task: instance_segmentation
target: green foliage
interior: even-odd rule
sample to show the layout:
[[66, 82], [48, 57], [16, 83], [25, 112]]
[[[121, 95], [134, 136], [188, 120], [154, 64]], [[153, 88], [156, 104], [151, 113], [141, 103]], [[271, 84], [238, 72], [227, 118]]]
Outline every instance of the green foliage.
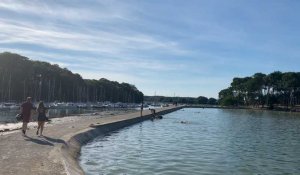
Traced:
[[203, 104], [216, 105], [218, 104], [218, 100], [214, 98], [210, 98], [208, 99], [207, 97], [201, 96], [197, 98], [189, 97], [173, 97], [155, 96], [145, 96], [145, 101], [152, 102], [172, 103], [177, 102], [177, 103], [190, 104]]
[[207, 102], [207, 104], [212, 105], [217, 105], [218, 104], [218, 100], [214, 98], [209, 98]]
[[208, 104], [208, 98], [203, 96], [200, 96], [197, 98], [198, 104]]
[[233, 106], [238, 104], [237, 99], [232, 96], [227, 96], [223, 98], [220, 100], [220, 105], [225, 106]]
[[272, 109], [274, 104], [285, 105], [287, 108], [290, 104], [292, 106], [299, 103], [300, 91], [300, 73], [294, 72], [289, 72], [283, 73], [279, 71], [276, 71], [267, 75], [261, 73], [257, 73], [250, 77], [240, 78], [233, 78], [233, 80], [230, 87], [219, 92], [219, 96], [220, 104], [225, 106], [232, 105], [248, 105], [259, 106], [263, 107], [266, 103]]
[[15, 54], [6, 52], [0, 54], [0, 101], [23, 101], [28, 96], [32, 96], [35, 100], [54, 101], [88, 102], [89, 101], [93, 102], [100, 101], [125, 102], [141, 102], [143, 99], [143, 93], [138, 90], [135, 86], [127, 83], [119, 83], [105, 79], [95, 80], [84, 80], [79, 74], [75, 74], [65, 68], [61, 68], [57, 65], [39, 61], [32, 61], [25, 57]]

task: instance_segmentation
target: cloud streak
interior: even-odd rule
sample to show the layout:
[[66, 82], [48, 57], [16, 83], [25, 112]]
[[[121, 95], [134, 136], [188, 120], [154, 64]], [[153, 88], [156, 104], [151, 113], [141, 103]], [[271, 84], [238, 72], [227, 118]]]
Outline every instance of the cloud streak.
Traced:
[[59, 19], [77, 21], [99, 21], [124, 20], [128, 20], [126, 17], [126, 13], [127, 13], [125, 8], [119, 8], [117, 4], [114, 0], [110, 1], [105, 0], [100, 2], [94, 1], [86, 1], [83, 4], [82, 1], [72, 1], [72, 3], [63, 0], [58, 3], [51, 1], [47, 1], [34, 0], [30, 1], [14, 0], [2, 0], [0, 3], [0, 9], [11, 11], [16, 13], [36, 16], [40, 18], [55, 19]]

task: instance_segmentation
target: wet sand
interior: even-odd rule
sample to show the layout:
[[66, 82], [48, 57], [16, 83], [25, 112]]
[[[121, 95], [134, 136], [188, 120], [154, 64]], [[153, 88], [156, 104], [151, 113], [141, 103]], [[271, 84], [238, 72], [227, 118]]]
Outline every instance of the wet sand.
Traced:
[[[80, 116], [60, 118], [53, 119], [51, 123], [46, 125], [44, 133], [44, 137], [39, 137], [35, 135], [36, 129], [36, 123], [31, 124], [26, 137], [22, 136], [20, 130], [0, 133], [0, 174], [11, 175], [43, 175], [47, 174], [51, 175], [66, 174], [83, 174], [76, 160], [81, 144], [93, 137], [88, 138], [81, 133], [87, 133], [90, 131], [96, 130], [97, 127], [101, 128], [102, 125], [107, 127], [111, 124], [129, 121], [140, 118], [140, 112], [131, 112], [120, 114], [112, 113], [108, 111], [108, 113], [96, 114], [89, 116]], [[167, 107], [169, 108], [157, 109], [157, 112], [165, 112], [176, 107]], [[149, 119], [150, 113], [149, 109], [143, 112], [145, 119]]]

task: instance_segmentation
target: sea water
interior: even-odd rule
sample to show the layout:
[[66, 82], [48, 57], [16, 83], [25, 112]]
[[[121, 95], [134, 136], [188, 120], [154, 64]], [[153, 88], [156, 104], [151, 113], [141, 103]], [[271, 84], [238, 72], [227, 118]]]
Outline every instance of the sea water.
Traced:
[[146, 121], [99, 137], [82, 147], [80, 160], [80, 164], [87, 175], [112, 174], [132, 174], [136, 175], [143, 174], [161, 174], [165, 175], [188, 174], [300, 174], [300, 115], [291, 113], [247, 110], [212, 109], [188, 108], [165, 115], [162, 120]]

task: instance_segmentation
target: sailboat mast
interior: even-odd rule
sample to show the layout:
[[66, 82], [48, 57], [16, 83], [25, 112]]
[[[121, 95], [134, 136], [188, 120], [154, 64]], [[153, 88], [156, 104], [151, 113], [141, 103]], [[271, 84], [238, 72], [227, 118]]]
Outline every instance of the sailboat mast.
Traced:
[[10, 74], [9, 84], [8, 91], [8, 101], [11, 101], [11, 72]]

